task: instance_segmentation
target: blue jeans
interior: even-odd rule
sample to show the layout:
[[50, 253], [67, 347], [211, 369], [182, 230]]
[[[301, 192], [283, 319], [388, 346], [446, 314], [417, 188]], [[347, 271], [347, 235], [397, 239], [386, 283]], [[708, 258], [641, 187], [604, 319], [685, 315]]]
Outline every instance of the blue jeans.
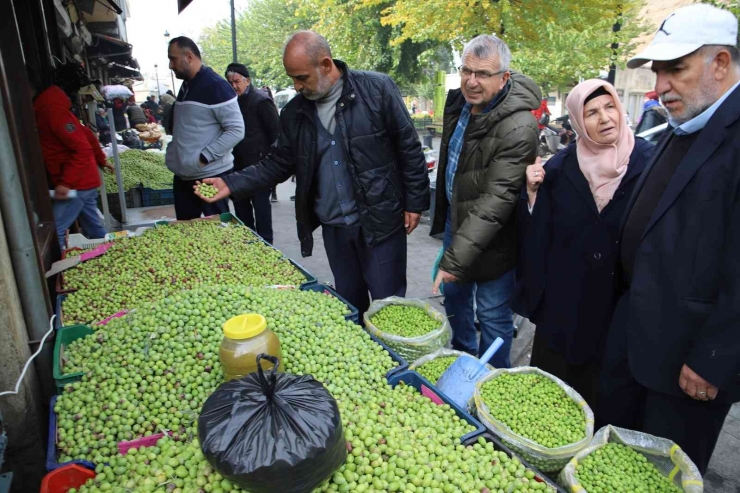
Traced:
[[86, 236], [91, 239], [103, 238], [106, 233], [102, 220], [99, 215], [97, 203], [98, 189], [91, 189], [89, 190], [77, 190], [77, 197], [64, 200], [52, 200], [52, 206], [60, 248], [64, 249], [65, 234], [67, 229], [78, 219], [83, 230]]
[[[497, 368], [507, 368], [511, 367], [510, 356], [514, 329], [513, 322], [513, 313], [508, 303], [515, 289], [515, 274], [513, 268], [497, 279], [483, 282], [453, 282], [444, 284], [445, 310], [453, 331], [452, 345], [454, 349], [481, 356], [497, 337], [501, 337], [505, 342], [491, 359], [490, 364]], [[443, 245], [446, 250], [452, 244], [451, 220], [448, 212], [444, 235]], [[481, 330], [480, 348], [478, 344], [475, 318], [476, 313]]]

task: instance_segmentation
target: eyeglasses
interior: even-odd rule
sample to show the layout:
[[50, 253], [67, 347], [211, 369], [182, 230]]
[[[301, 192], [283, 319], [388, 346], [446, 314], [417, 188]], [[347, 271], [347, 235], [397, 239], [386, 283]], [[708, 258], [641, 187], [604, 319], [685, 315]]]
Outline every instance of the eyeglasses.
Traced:
[[458, 70], [461, 77], [466, 79], [471, 77], [471, 75], [475, 75], [476, 79], [481, 80], [487, 80], [495, 76], [506, 72], [506, 70], [503, 70], [493, 73], [486, 71], [475, 71], [468, 68], [464, 66], [459, 66]]

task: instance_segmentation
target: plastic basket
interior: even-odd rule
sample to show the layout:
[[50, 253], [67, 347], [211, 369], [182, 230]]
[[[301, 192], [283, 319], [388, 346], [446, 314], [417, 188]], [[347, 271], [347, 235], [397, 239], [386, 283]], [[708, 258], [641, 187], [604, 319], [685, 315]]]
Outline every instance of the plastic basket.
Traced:
[[141, 199], [143, 207], [159, 206], [170, 205], [174, 204], [174, 189], [153, 189], [145, 187], [141, 187]]
[[63, 374], [63, 364], [62, 360], [66, 346], [72, 342], [94, 333], [92, 329], [85, 325], [73, 325], [75, 326], [63, 327], [58, 330], [56, 335], [53, 356], [53, 376], [58, 394], [62, 393], [66, 385], [82, 380], [83, 373], [79, 372], [68, 374]]
[[57, 450], [56, 446], [57, 442], [57, 416], [54, 410], [54, 407], [58, 396], [54, 396], [51, 400], [49, 415], [49, 430], [47, 452], [46, 467], [47, 471], [53, 471], [70, 464], [76, 464], [93, 470], [96, 466], [91, 462], [84, 460], [75, 460], [64, 463], [57, 463]]
[[306, 285], [301, 288], [302, 291], [309, 291], [320, 292], [335, 297], [345, 304], [349, 313], [345, 315], [345, 319], [359, 325], [359, 311], [345, 299], [334, 290], [331, 286], [324, 284], [320, 284], [312, 284]]
[[461, 437], [461, 442], [464, 443], [472, 437], [477, 437], [486, 432], [486, 429], [480, 422], [471, 415], [449, 399], [446, 395], [437, 390], [429, 381], [414, 371], [406, 370], [408, 371], [398, 372], [392, 375], [388, 379], [388, 383], [395, 388], [401, 381], [415, 388], [420, 391], [423, 395], [427, 396], [435, 402], [440, 402], [448, 405], [455, 410], [456, 414], [463, 420], [477, 428], [476, 430]]
[[44, 478], [41, 485], [40, 493], [65, 493], [72, 488], [78, 488], [86, 483], [87, 481], [96, 477], [95, 471], [76, 464], [70, 464], [59, 468], [47, 474]]
[[535, 480], [540, 483], [545, 483], [549, 486], [551, 491], [555, 491], [559, 493], [569, 493], [524, 459], [509, 448], [494, 435], [487, 431], [486, 431], [481, 434], [469, 437], [463, 444], [466, 445], [472, 445], [476, 443], [479, 437], [483, 437], [488, 442], [492, 442], [495, 449], [505, 452], [510, 457], [515, 457], [528, 469], [532, 470], [535, 474]]

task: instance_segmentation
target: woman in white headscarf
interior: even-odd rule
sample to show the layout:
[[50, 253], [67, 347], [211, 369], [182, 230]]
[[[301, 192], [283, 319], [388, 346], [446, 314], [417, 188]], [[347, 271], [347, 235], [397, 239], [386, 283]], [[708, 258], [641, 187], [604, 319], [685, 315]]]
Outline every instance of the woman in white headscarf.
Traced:
[[635, 137], [625, 120], [623, 108], [614, 87], [602, 80], [587, 80], [574, 88], [566, 102], [572, 124], [578, 135], [577, 141], [555, 155], [544, 165], [538, 160], [526, 170], [526, 192], [522, 196], [518, 214], [520, 220], [519, 283], [513, 309], [537, 324], [531, 364], [556, 375], [575, 388], [589, 402], [594, 400], [598, 384], [599, 364], [616, 295], [614, 274], [618, 255], [617, 241], [621, 220], [634, 185], [653, 153], [652, 145]]

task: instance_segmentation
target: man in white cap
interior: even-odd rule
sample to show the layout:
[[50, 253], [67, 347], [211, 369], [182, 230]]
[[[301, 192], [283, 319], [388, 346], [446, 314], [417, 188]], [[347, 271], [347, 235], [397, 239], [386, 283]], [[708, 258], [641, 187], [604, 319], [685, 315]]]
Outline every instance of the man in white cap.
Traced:
[[620, 239], [621, 267], [616, 273], [623, 290], [613, 317], [602, 375], [601, 399], [595, 412], [597, 420], [671, 439], [681, 447], [704, 474], [731, 404], [740, 400], [740, 88], [740, 53], [737, 48], [738, 20], [729, 12], [697, 3], [674, 12], [662, 22], [651, 44], [627, 64], [632, 69], [651, 61], [657, 79], [655, 88], [669, 114], [670, 130], [658, 145], [653, 162], [645, 169], [628, 206]]

